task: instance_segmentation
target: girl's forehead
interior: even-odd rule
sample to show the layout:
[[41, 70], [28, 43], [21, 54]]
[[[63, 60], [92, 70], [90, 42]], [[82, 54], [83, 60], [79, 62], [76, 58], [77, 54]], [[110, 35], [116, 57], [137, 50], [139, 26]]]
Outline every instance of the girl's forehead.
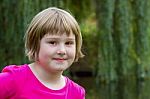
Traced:
[[52, 33], [54, 34], [48, 33], [43, 36], [47, 38], [56, 37], [63, 37], [61, 38], [66, 37], [71, 38], [75, 38], [75, 34], [71, 33], [69, 34], [65, 33], [61, 33], [57, 34], [56, 32], [56, 34]]
[[43, 36], [69, 36], [67, 37], [71, 36], [75, 36], [75, 34], [71, 32], [69, 33], [63, 32], [65, 33], [47, 33]]

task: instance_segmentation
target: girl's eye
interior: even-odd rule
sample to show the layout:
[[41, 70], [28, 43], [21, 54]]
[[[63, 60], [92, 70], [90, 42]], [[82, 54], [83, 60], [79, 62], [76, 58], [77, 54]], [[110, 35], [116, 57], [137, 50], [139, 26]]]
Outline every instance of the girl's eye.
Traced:
[[73, 45], [75, 43], [73, 41], [69, 41], [64, 44], [68, 45]]
[[56, 41], [49, 41], [48, 43], [52, 45], [55, 45], [56, 43]]

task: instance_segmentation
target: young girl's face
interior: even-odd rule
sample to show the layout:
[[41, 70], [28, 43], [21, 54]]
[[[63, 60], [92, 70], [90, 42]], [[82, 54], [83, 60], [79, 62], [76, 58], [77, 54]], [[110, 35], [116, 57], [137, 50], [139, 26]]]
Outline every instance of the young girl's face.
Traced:
[[41, 39], [40, 43], [40, 47], [38, 55], [38, 62], [40, 65], [41, 66], [47, 70], [49, 70], [53, 72], [58, 71], [62, 71], [68, 68], [74, 61], [76, 53], [76, 45], [75, 36], [72, 32], [68, 37], [65, 32], [61, 35], [55, 35], [47, 34]]

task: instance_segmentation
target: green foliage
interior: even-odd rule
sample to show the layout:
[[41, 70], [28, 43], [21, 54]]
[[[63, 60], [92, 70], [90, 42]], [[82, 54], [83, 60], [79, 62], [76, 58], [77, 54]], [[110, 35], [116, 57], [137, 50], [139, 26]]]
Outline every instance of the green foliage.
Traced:
[[116, 79], [116, 74], [114, 70], [116, 67], [116, 63], [115, 61], [116, 57], [116, 53], [114, 45], [112, 30], [113, 24], [113, 20], [114, 4], [114, 0], [95, 0], [96, 8], [96, 13], [98, 26], [97, 30], [98, 28], [98, 61], [97, 59], [98, 63], [97, 68], [98, 68], [97, 79], [99, 81], [107, 81], [111, 80]]
[[[3, 12], [3, 13], [0, 18], [0, 23], [1, 27], [0, 31], [1, 39], [0, 37], [1, 41], [0, 45], [1, 47], [0, 52], [1, 52], [0, 56], [1, 60], [0, 65], [2, 66], [14, 63], [20, 63], [23, 62], [19, 59], [24, 59], [24, 55], [22, 54], [23, 52], [23, 48], [19, 46], [23, 46], [23, 38], [22, 40], [23, 32], [23, 25], [21, 24], [22, 20], [22, 13], [17, 13], [21, 11], [20, 10], [21, 5], [16, 2], [18, 1], [13, 1], [5, 0], [0, 4], [1, 6], [1, 12]], [[18, 20], [19, 19], [21, 20]], [[21, 53], [18, 53], [19, 52]]]
[[130, 39], [132, 35], [130, 27], [131, 27], [131, 18], [128, 5], [129, 5], [127, 0], [121, 1], [123, 0], [119, 0], [119, 1], [115, 3], [115, 10], [114, 21], [115, 19], [114, 24], [114, 30], [115, 46], [118, 60], [117, 61], [117, 70], [116, 68], [118, 76], [120, 78], [119, 76], [121, 76], [121, 77], [128, 74], [128, 67], [134, 67], [130, 64], [130, 60], [131, 60], [129, 56], [130, 54], [129, 50], [131, 45]]
[[141, 1], [142, 0], [95, 0], [96, 8], [96, 13], [97, 17], [99, 42], [98, 61], [98, 71], [97, 80], [100, 81], [105, 81], [105, 80], [109, 82], [111, 78], [116, 79], [117, 76], [117, 80], [119, 80], [123, 79], [130, 75], [140, 77], [144, 75], [144, 77], [149, 74], [150, 56], [149, 57], [150, 52], [149, 45], [150, 41], [149, 38], [150, 32], [148, 32], [149, 21], [148, 20], [149, 15], [148, 12], [150, 10], [149, 1], [145, 0]]
[[133, 24], [134, 29], [132, 30], [134, 30], [135, 44], [135, 50], [137, 55], [136, 59], [137, 57], [136, 67], [137, 65], [137, 72], [138, 78], [142, 76], [144, 73], [144, 75], [148, 73], [149, 70], [150, 72], [150, 67], [149, 69], [150, 63], [150, 56], [149, 58], [150, 50], [149, 52], [150, 48], [149, 46], [150, 44], [149, 36], [150, 32], [148, 32], [148, 27], [149, 29], [148, 23], [149, 25], [148, 21], [149, 17], [148, 11], [149, 13], [149, 8], [148, 4], [150, 4], [146, 1], [137, 0], [136, 3], [134, 0], [133, 4], [133, 8], [135, 11], [134, 10], [133, 20], [134, 26]]
[[[97, 44], [98, 46], [98, 40], [96, 30], [96, 23], [95, 14], [93, 13], [92, 12], [88, 19], [80, 24], [81, 28], [81, 30], [83, 37], [83, 51], [85, 55], [84, 60], [86, 60], [87, 67], [88, 67], [94, 70], [96, 64], [95, 60], [97, 59], [98, 51]], [[93, 58], [88, 58], [91, 57]]]

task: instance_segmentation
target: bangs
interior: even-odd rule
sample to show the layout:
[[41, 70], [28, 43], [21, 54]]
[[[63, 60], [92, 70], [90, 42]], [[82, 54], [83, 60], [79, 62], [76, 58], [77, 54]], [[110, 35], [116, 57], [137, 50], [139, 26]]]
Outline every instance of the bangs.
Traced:
[[62, 34], [66, 33], [68, 37], [71, 33], [73, 33], [75, 34], [75, 32], [74, 30], [76, 30], [75, 27], [76, 27], [74, 23], [73, 25], [73, 21], [69, 19], [69, 16], [68, 19], [66, 15], [65, 17], [62, 13], [55, 12], [52, 16], [47, 19], [47, 20], [41, 28], [42, 28], [41, 31], [42, 29], [44, 34], [42, 35], [49, 34], [54, 35], [54, 34], [58, 35], [62, 35]]

